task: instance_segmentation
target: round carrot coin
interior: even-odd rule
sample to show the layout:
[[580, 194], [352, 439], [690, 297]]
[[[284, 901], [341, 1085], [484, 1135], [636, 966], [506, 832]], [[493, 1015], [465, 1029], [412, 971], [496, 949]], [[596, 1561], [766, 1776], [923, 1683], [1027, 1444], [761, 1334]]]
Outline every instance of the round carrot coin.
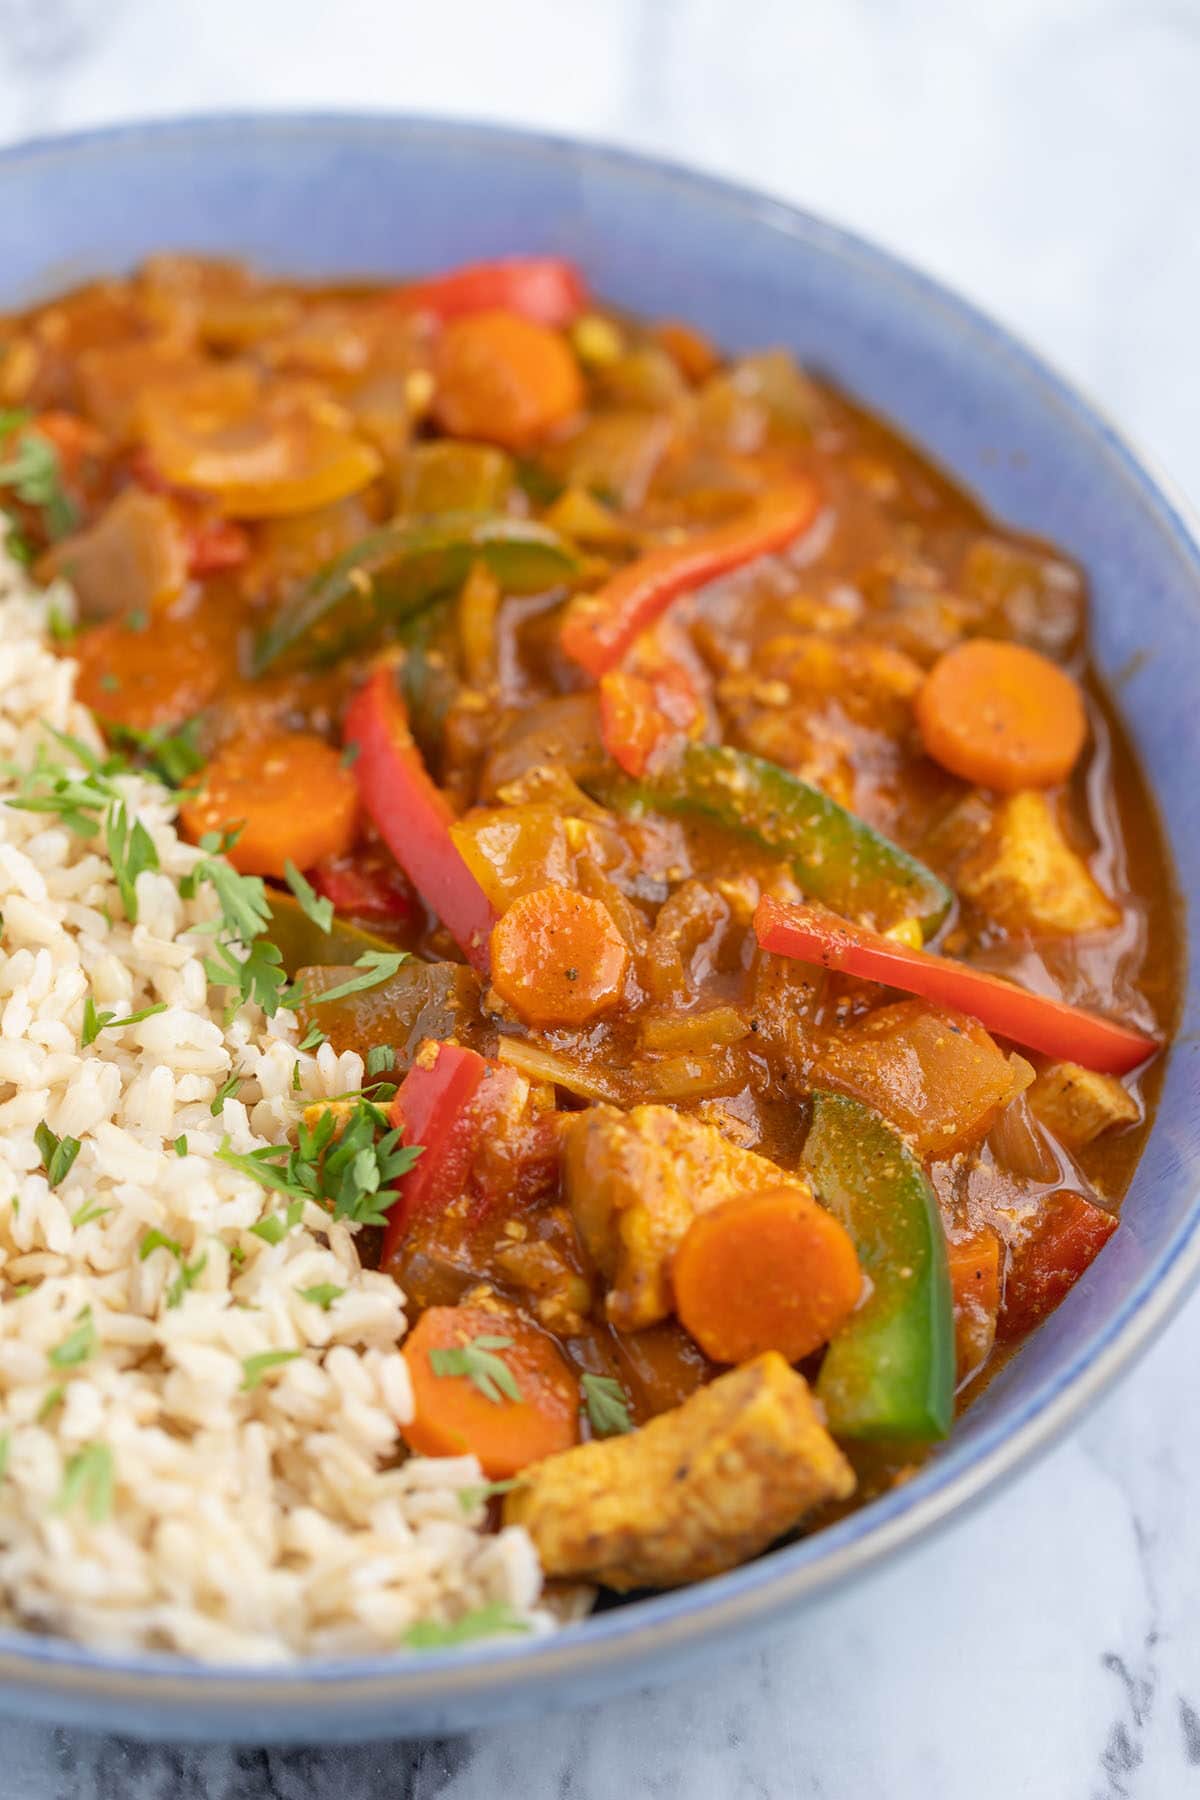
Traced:
[[512, 449], [523, 448], [581, 409], [584, 399], [583, 382], [573, 355], [563, 337], [551, 328], [501, 309], [456, 318], [443, 331], [436, 353], [434, 413], [443, 430], [452, 435], [498, 443]]
[[476, 1455], [488, 1479], [506, 1479], [527, 1466], [578, 1442], [581, 1388], [552, 1339], [517, 1313], [461, 1304], [428, 1309], [402, 1345], [413, 1392], [413, 1418], [401, 1428], [406, 1443], [418, 1454], [434, 1456]]
[[259, 738], [240, 738], [223, 747], [203, 771], [179, 809], [183, 831], [193, 842], [210, 832], [240, 831], [227, 856], [241, 873], [283, 877], [288, 861], [301, 871], [328, 857], [344, 854], [354, 841], [358, 806], [357, 784], [336, 750], [314, 734], [284, 731]]
[[853, 1311], [861, 1294], [861, 1274], [854, 1246], [844, 1227], [803, 1188], [782, 1186], [731, 1198], [694, 1218], [675, 1256], [672, 1273], [678, 1319], [707, 1356], [715, 1362], [739, 1364], [772, 1349], [795, 1363], [827, 1342]]
[[1070, 675], [1037, 652], [1010, 642], [976, 639], [959, 644], [939, 658], [916, 696], [915, 713], [924, 746], [930, 757], [964, 780], [1003, 791], [1052, 786], [1066, 779], [1082, 751], [1088, 728], [1081, 689]]
[[630, 954], [606, 908], [597, 900], [552, 885], [517, 898], [491, 933], [491, 975], [496, 993], [528, 1023], [543, 1026], [579, 1026], [609, 1010], [620, 1001]]

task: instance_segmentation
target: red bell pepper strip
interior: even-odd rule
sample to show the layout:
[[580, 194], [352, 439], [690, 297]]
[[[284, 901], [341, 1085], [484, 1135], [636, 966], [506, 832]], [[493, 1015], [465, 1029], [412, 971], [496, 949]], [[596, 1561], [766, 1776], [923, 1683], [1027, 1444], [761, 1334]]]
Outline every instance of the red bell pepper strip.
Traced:
[[492, 906], [449, 835], [454, 816], [443, 795], [430, 778], [410, 732], [405, 708], [397, 691], [392, 669], [385, 666], [376, 671], [352, 699], [345, 719], [344, 738], [359, 750], [353, 767], [364, 809], [420, 896], [449, 931], [473, 967], [486, 973], [490, 933], [496, 918]]
[[404, 1146], [423, 1146], [423, 1152], [410, 1171], [399, 1179], [399, 1199], [389, 1208], [381, 1258], [385, 1268], [415, 1219], [445, 1209], [463, 1190], [482, 1129], [482, 1118], [472, 1104], [487, 1071], [487, 1062], [474, 1051], [452, 1043], [440, 1043], [426, 1062], [419, 1057], [403, 1078], [389, 1109], [389, 1124], [400, 1131]]
[[308, 879], [317, 892], [332, 902], [336, 912], [356, 917], [401, 922], [412, 918], [414, 910], [411, 892], [399, 867], [385, 851], [368, 851], [324, 859], [308, 871]]
[[1064, 1190], [1048, 1197], [1029, 1237], [1013, 1246], [998, 1327], [999, 1336], [1010, 1340], [1033, 1329], [1055, 1309], [1118, 1228], [1117, 1218], [1072, 1190]]
[[515, 312], [534, 322], [553, 327], [566, 327], [578, 317], [588, 300], [582, 277], [575, 265], [559, 257], [513, 257], [465, 266], [453, 271], [404, 286], [396, 291], [395, 300], [406, 309], [429, 312], [442, 321], [481, 310], [502, 309]]
[[1053, 1057], [1072, 1060], [1099, 1071], [1123, 1075], [1158, 1050], [1157, 1040], [1091, 1012], [1032, 992], [953, 959], [911, 948], [811, 906], [785, 903], [764, 895], [756, 909], [754, 923], [758, 943], [764, 950], [871, 980], [964, 1012], [998, 1035]]
[[636, 638], [664, 613], [675, 599], [754, 559], [783, 548], [811, 526], [820, 505], [815, 484], [800, 477], [764, 491], [744, 515], [698, 534], [683, 544], [656, 547], [617, 572], [594, 595], [580, 596], [569, 605], [560, 631], [564, 654], [596, 680], [619, 663]]

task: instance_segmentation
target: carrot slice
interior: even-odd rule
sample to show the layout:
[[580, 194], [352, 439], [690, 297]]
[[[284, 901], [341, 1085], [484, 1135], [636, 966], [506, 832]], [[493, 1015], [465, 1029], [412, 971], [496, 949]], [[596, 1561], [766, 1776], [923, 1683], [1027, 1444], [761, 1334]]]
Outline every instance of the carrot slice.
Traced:
[[1087, 724], [1081, 690], [1072, 677], [1038, 652], [1010, 642], [974, 639], [945, 652], [926, 678], [915, 700], [916, 719], [926, 751], [938, 763], [964, 780], [1006, 791], [1055, 785], [1068, 777], [1086, 740]]
[[580, 1026], [612, 1008], [621, 998], [630, 954], [607, 909], [600, 901], [551, 885], [517, 898], [494, 928], [491, 937], [491, 975], [496, 993], [528, 1023], [541, 1026]]
[[528, 1465], [578, 1442], [580, 1395], [578, 1382], [549, 1336], [515, 1312], [466, 1305], [427, 1309], [402, 1346], [413, 1392], [413, 1418], [401, 1428], [406, 1443], [418, 1454], [433, 1456], [475, 1455], [489, 1479], [506, 1479]]
[[515, 449], [526, 447], [578, 411], [585, 400], [582, 378], [568, 345], [557, 331], [511, 312], [492, 310], [457, 318], [447, 326], [438, 343], [435, 361], [436, 392], [433, 410], [440, 426], [450, 435], [493, 442]]
[[741, 1363], [773, 1349], [795, 1363], [828, 1341], [855, 1309], [863, 1281], [854, 1245], [844, 1226], [800, 1187], [783, 1186], [733, 1197], [694, 1218], [675, 1257], [672, 1273], [677, 1315], [708, 1358], [721, 1363]]
[[282, 877], [289, 860], [302, 870], [326, 857], [345, 854], [355, 837], [358, 790], [352, 773], [344, 767], [337, 751], [314, 734], [278, 733], [260, 738], [238, 739], [223, 747], [202, 772], [198, 784], [181, 805], [180, 817], [185, 834], [195, 842], [207, 832], [242, 829], [228, 855], [241, 873]]

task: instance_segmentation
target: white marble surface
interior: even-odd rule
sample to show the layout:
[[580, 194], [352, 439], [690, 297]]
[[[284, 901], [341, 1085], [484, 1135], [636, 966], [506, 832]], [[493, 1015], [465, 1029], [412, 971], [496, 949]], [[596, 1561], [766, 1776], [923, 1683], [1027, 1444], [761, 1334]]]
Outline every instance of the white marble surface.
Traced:
[[[290, 0], [0, 0], [0, 140], [138, 114], [257, 104], [390, 105], [531, 122], [651, 147], [769, 187], [869, 232], [981, 300], [1075, 375], [1200, 499], [1195, 340], [1200, 264], [1194, 200], [1200, 168], [1200, 3], [1188, 0], [756, 0]], [[326, 1752], [171, 1751], [13, 1726], [0, 1729], [0, 1800], [484, 1800], [655, 1796], [705, 1800], [803, 1796], [833, 1800], [1172, 1800], [1200, 1790], [1200, 1400], [1200, 1302], [1194, 1304], [1086, 1427], [1020, 1483], [949, 1536], [791, 1628], [778, 1642], [686, 1684], [584, 1713], [447, 1742]]]

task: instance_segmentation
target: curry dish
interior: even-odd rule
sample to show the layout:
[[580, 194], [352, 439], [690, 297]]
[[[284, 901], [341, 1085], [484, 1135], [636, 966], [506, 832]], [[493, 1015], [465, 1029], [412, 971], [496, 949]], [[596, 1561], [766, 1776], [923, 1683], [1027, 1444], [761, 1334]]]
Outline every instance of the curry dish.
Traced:
[[179, 789], [183, 834], [259, 888], [270, 915], [211, 976], [271, 1013], [291, 1009], [303, 1044], [362, 1054], [364, 1089], [304, 1108], [289, 1143], [255, 1155], [277, 1191], [330, 1197], [366, 1158], [387, 1177], [357, 1248], [408, 1297], [409, 1453], [479, 1457], [496, 1523], [525, 1525], [546, 1573], [625, 1590], [682, 1583], [723, 1570], [905, 1477], [1010, 1350], [1057, 1306], [1117, 1229], [1174, 1007], [1172, 888], [1151, 804], [1087, 659], [1086, 581], [1067, 556], [1000, 527], [915, 449], [779, 348], [729, 357], [686, 323], [636, 321], [600, 305], [568, 263], [524, 257], [394, 287], [299, 288], [222, 263], [170, 256], [3, 322], [0, 493], [12, 553], [75, 591], [80, 619], [60, 633], [109, 744]]

